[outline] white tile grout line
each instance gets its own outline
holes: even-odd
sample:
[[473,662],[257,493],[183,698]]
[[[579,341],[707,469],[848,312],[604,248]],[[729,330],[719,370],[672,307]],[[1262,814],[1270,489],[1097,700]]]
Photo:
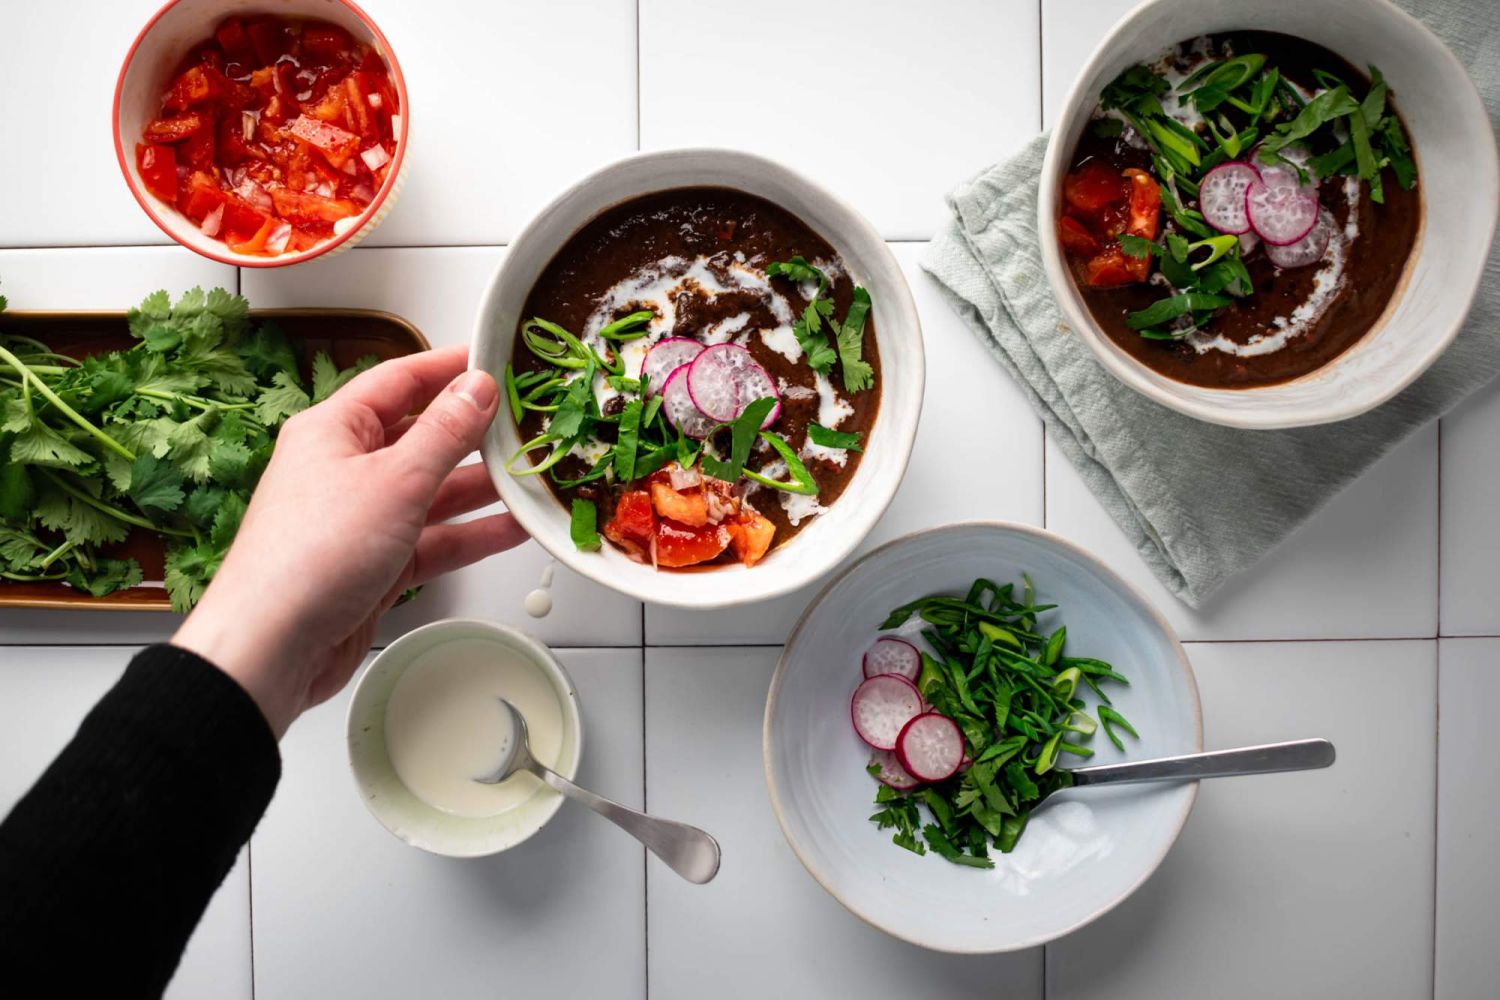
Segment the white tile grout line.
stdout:
[[1434,835],[1432,865],[1433,880],[1432,887],[1432,918],[1433,922],[1431,944],[1433,997],[1436,998],[1436,989],[1438,968],[1436,947],[1437,943],[1440,886],[1439,879],[1439,862],[1441,821],[1440,812],[1441,702],[1442,644],[1440,640],[1435,647],[1434,697],[1435,717],[1433,752],[1434,783],[1433,806],[1433,831]]

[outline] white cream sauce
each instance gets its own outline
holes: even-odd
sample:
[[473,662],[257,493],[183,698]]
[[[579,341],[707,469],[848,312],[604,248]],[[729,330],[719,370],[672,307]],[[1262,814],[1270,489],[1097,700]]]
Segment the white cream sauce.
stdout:
[[553,601],[551,590],[556,562],[550,559],[543,571],[538,587],[529,592],[524,599],[524,607],[530,617],[539,618],[547,616],[553,608]]
[[516,738],[499,698],[509,700],[526,719],[533,755],[546,766],[556,765],[562,751],[563,710],[555,689],[541,668],[505,645],[482,639],[466,639],[443,643],[414,660],[403,672],[392,691],[385,714],[385,737],[388,755],[399,779],[415,796],[440,811],[463,817],[489,817],[514,809],[544,787],[530,774],[518,773],[498,784],[481,784],[473,779],[492,773],[509,758],[511,741]]

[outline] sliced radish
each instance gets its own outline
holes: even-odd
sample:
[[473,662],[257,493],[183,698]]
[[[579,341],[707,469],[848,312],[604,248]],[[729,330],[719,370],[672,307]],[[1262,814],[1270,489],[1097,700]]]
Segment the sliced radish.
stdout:
[[883,674],[865,680],[856,688],[851,701],[851,717],[857,733],[866,743],[878,750],[893,750],[904,727],[921,712],[922,700],[915,685],[910,681],[896,674]]
[[662,411],[670,423],[689,437],[700,439],[706,437],[720,422],[707,417],[694,403],[687,386],[688,365],[681,365],[669,376],[662,390],[663,400]]
[[780,398],[772,379],[765,369],[752,360],[744,367],[735,369],[735,376],[740,403],[740,412],[757,400],[768,397],[776,401],[761,424],[761,430],[767,429],[773,425],[779,416],[781,408]]
[[863,657],[862,666],[864,676],[868,678],[883,674],[896,674],[915,682],[921,670],[921,656],[917,648],[905,640],[894,637],[882,637],[873,644]]
[[919,779],[912,776],[900,763],[895,753],[888,750],[876,750],[871,754],[870,763],[879,765],[880,773],[877,780],[891,788],[904,791],[918,787],[921,783]]
[[913,777],[930,782],[945,780],[957,772],[964,755],[964,740],[958,725],[946,716],[934,712],[920,715],[909,720],[898,735],[896,743],[896,753],[901,764]]
[[1336,223],[1331,213],[1325,208],[1320,211],[1317,222],[1309,233],[1296,242],[1288,245],[1267,245],[1266,252],[1268,257],[1277,267],[1285,269],[1307,266],[1323,259],[1336,228]]
[[744,366],[738,355],[750,353],[743,348],[732,344],[720,344],[706,349],[691,362],[687,375],[687,387],[694,403],[704,414],[720,422],[733,420],[741,410],[736,370]]
[[689,363],[704,350],[704,344],[689,338],[674,337],[663,339],[651,347],[646,354],[642,366],[642,376],[646,378],[648,395],[660,394],[670,375],[680,367]]
[[1199,205],[1206,221],[1221,232],[1238,235],[1250,231],[1251,227],[1246,212],[1246,193],[1250,186],[1260,179],[1259,171],[1249,163],[1229,162],[1220,165],[1209,171],[1200,184]]
[[1263,180],[1252,183],[1245,193],[1247,217],[1253,229],[1268,245],[1287,245],[1296,243],[1308,234],[1317,222],[1320,207],[1317,197],[1298,186],[1277,179],[1269,183]]

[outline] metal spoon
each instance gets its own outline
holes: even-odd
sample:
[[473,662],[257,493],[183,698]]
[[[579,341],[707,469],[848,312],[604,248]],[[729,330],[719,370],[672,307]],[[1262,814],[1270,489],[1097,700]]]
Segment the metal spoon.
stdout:
[[632,835],[684,879],[697,884],[707,883],[715,877],[720,865],[721,852],[717,841],[703,830],[679,822],[653,817],[627,807],[582,788],[538,762],[530,750],[526,721],[520,712],[505,699],[499,699],[514,721],[515,738],[512,742],[510,756],[494,773],[474,780],[487,784],[495,784],[505,780],[517,771],[529,772],[551,788],[599,813]]
[[1324,768],[1335,762],[1334,744],[1324,739],[1302,740],[1112,764],[1070,769],[1074,786],[1114,783],[1196,779]]

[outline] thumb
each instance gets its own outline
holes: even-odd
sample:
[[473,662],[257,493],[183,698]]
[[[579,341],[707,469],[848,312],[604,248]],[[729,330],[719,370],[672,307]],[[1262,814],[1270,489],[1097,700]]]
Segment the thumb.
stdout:
[[487,371],[471,370],[460,375],[438,394],[404,434],[387,450],[407,475],[420,481],[427,497],[432,497],[445,478],[465,456],[477,448],[497,409],[498,387]]

